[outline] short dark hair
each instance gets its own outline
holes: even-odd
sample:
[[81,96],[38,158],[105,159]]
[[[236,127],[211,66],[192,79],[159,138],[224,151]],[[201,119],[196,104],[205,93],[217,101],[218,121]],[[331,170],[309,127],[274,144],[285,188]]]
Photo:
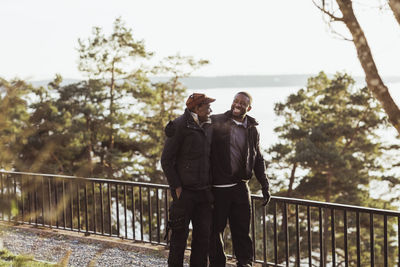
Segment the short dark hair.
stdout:
[[251,106],[252,102],[252,97],[248,92],[242,91],[240,92],[239,92],[235,95],[240,94],[245,96],[249,99],[249,103]]

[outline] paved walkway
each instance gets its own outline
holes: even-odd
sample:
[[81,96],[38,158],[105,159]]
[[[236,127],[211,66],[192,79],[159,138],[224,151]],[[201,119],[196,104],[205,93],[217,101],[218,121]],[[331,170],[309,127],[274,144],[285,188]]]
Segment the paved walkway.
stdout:
[[62,266],[119,266],[147,266],[151,267],[162,266],[167,266],[166,256],[168,251],[164,247],[146,244],[138,244],[130,241],[107,237],[95,236],[84,237],[82,233],[74,233],[60,230],[44,229],[38,229],[31,226],[8,226],[5,224],[0,224],[0,247],[2,245],[12,253],[17,254],[34,255],[35,259],[54,263],[58,263]]

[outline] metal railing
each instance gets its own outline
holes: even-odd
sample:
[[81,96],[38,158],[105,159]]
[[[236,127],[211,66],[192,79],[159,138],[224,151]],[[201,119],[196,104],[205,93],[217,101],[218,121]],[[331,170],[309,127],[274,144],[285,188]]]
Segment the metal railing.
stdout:
[[[168,245],[164,239],[170,199],[166,185],[113,180],[30,173],[0,171],[0,220],[68,230],[91,234],[111,236],[136,241],[162,245]],[[400,212],[289,198],[273,197],[268,207],[262,207],[262,197],[253,194],[251,198],[252,209],[251,232],[255,257],[255,261],[266,266],[392,266],[400,264]],[[226,253],[234,255],[228,229],[225,236]]]
[[394,211],[331,203],[280,197],[273,197],[271,202],[266,209],[261,207],[261,197],[252,195],[252,235],[255,257],[257,262],[263,263],[267,266],[393,266],[400,266],[400,212]]
[[0,171],[0,195],[5,209],[0,209],[0,219],[20,223],[37,225],[93,234],[112,236],[133,240],[165,245],[162,235],[168,218],[168,208],[169,198],[167,192],[168,186],[155,184],[92,178],[86,178],[58,175],[12,172]]

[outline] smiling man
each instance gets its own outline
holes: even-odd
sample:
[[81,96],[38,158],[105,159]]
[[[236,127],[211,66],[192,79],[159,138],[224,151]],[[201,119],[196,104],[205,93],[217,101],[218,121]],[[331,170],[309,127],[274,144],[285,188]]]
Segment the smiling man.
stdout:
[[226,259],[223,247],[223,235],[228,219],[231,232],[234,251],[237,261],[237,266],[252,266],[253,258],[253,250],[250,235],[250,220],[251,212],[248,182],[254,173],[261,186],[264,199],[263,205],[267,205],[270,199],[269,183],[265,173],[265,163],[259,147],[259,133],[256,127],[258,124],[255,119],[246,114],[251,110],[252,97],[246,92],[239,92],[235,96],[230,110],[222,114],[211,116],[212,121],[213,135],[211,149],[211,166],[213,181],[214,206],[212,231],[210,242],[210,267],[225,267]]
[[170,219],[167,226],[172,230],[170,245],[170,250],[168,260],[168,267],[182,267],[189,230],[189,223],[192,222],[193,229],[192,234],[190,267],[206,267],[210,232],[211,227],[212,203],[210,164],[210,149],[212,134],[211,121],[209,117],[211,112],[210,103],[216,100],[203,94],[193,93],[187,100],[185,113],[166,125],[165,132],[167,137],[161,159],[162,167],[169,184],[173,200],[170,210]]

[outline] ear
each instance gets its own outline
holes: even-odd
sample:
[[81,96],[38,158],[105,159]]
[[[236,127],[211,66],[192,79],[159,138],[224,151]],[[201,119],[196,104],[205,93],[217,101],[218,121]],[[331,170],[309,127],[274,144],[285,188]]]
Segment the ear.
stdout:
[[252,108],[250,105],[247,109],[247,112],[249,112]]

